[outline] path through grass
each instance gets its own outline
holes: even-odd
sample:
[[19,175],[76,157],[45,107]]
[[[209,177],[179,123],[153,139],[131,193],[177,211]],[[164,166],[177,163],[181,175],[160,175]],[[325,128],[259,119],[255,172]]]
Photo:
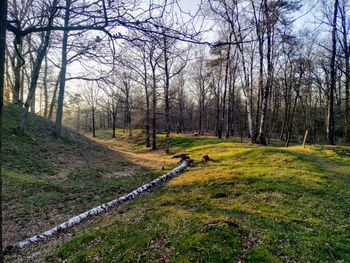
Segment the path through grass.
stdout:
[[[209,155],[213,161],[195,166],[165,185],[138,199],[122,206],[99,222],[95,223],[78,236],[67,242],[47,258],[47,262],[58,262],[66,260],[70,262],[258,262],[350,262],[350,147],[311,146],[306,148],[295,146],[289,148],[275,147],[263,147],[240,143],[230,140],[217,140],[211,137],[181,136],[172,137],[172,145],[174,152],[185,152],[198,161],[204,153]],[[104,133],[99,135],[98,141],[117,149],[126,149],[133,158],[154,167],[161,163],[171,166],[175,161],[159,152],[153,153],[146,150],[138,140],[134,141],[119,136],[119,142],[109,139]]]

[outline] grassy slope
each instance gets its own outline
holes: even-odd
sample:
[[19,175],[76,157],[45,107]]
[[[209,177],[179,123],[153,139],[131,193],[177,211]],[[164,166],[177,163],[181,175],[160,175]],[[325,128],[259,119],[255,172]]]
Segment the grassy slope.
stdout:
[[103,202],[113,199],[158,176],[160,174],[134,164],[126,159],[120,154],[73,131],[64,130],[63,139],[56,139],[53,135],[53,130],[44,119],[30,114],[28,130],[24,136],[15,136],[13,132],[20,115],[20,110],[16,107],[9,105],[5,107],[4,148],[5,167],[4,172],[4,239],[5,245],[9,245],[50,228],[75,215]]
[[[289,148],[273,147],[262,147],[239,143],[229,140],[218,141],[210,137],[176,136],[172,141],[173,149],[178,152],[188,152],[192,158],[199,160],[203,154],[208,154],[214,161],[191,168],[164,186],[130,203],[124,205],[74,238],[67,242],[46,259],[50,262],[66,261],[71,262],[230,262],[323,262],[350,262],[350,147],[305,147],[294,146]],[[103,138],[98,141],[118,147],[129,147],[135,155],[146,153],[140,144],[126,145]],[[170,161],[169,157],[163,157],[165,161]],[[156,152],[152,158],[156,159]]]

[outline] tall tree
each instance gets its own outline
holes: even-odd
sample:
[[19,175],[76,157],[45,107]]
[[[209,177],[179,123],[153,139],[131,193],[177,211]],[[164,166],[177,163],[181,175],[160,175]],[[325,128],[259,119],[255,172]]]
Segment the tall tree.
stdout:
[[341,22],[341,30],[340,28],[341,36],[341,40],[342,44],[341,47],[343,52],[345,63],[344,62],[345,71],[345,81],[344,85],[345,93],[345,119],[344,126],[345,124],[344,130],[345,140],[348,144],[350,141],[350,58],[349,29],[350,26],[348,17],[349,16],[348,11],[348,3],[346,0],[342,0],[339,9],[340,16]]
[[329,144],[333,145],[334,143],[334,132],[335,128],[334,111],[334,94],[336,87],[336,77],[337,79],[336,72],[336,66],[337,44],[337,17],[339,5],[339,0],[335,0],[334,3],[332,29],[332,51],[330,65],[330,82],[328,94],[328,102],[327,125],[327,140]]
[[[62,47],[61,56],[61,69],[59,77],[59,92],[57,104],[57,110],[55,126],[55,130],[56,136],[60,136],[61,134],[62,119],[64,98],[66,79],[67,57],[68,36],[69,32],[67,29],[63,31]],[[64,21],[64,28],[68,28],[69,24],[70,14],[70,9],[72,1],[70,0],[66,0],[65,12]]]
[[2,166],[3,162],[2,147],[3,115],[4,96],[5,74],[5,56],[6,38],[7,16],[7,0],[2,0],[0,3],[0,207],[0,263],[4,262],[3,247],[3,237],[2,232],[3,234],[2,224],[3,220],[2,203],[2,185],[3,179]]
[[[31,75],[29,88],[26,100],[24,104],[24,110],[21,116],[20,122],[17,127],[17,132],[22,133],[26,127],[29,108],[31,106],[33,98],[35,95],[38,80],[41,68],[42,63],[47,52],[48,47],[50,42],[51,30],[46,31],[42,32],[41,41],[37,55],[37,56],[33,62],[33,67]],[[51,27],[57,11],[58,0],[54,0],[51,7],[49,11],[48,18],[47,27]]]
[[263,7],[264,18],[266,26],[267,46],[267,53],[266,57],[267,63],[267,78],[265,86],[262,92],[262,97],[261,116],[259,132],[257,139],[257,142],[264,145],[266,144],[266,134],[268,107],[268,102],[269,96],[271,89],[273,74],[272,47],[273,44],[272,41],[273,34],[272,36],[272,29],[274,25],[274,21],[275,19],[271,11],[267,0],[264,0]]
[[93,137],[96,137],[96,111],[98,102],[99,88],[94,82],[90,82],[84,89],[83,98],[89,107],[89,109],[91,112],[92,132]]

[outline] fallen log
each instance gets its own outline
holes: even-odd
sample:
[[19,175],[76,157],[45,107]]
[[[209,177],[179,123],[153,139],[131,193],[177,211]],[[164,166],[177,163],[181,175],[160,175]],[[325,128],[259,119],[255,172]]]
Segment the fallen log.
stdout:
[[70,219],[55,227],[42,233],[21,241],[14,245],[7,246],[4,250],[5,254],[8,254],[15,250],[21,249],[32,244],[53,236],[53,235],[71,227],[78,224],[84,220],[107,211],[116,206],[127,201],[131,200],[135,198],[142,193],[156,186],[181,173],[190,163],[190,159],[187,159],[178,166],[168,173],[157,178],[149,183],[143,185],[131,192],[125,195],[111,201],[98,206],[80,214],[71,218]]

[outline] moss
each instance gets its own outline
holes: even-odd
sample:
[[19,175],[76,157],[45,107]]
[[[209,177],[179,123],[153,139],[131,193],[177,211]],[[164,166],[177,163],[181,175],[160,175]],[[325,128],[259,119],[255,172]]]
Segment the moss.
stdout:
[[[236,139],[218,140],[209,136],[173,135],[171,141],[173,152],[181,153],[185,152],[197,160],[206,153],[214,160],[191,168],[162,187],[141,198],[122,206],[113,213],[86,230],[90,237],[91,241],[76,243],[80,237],[74,238],[52,253],[53,258],[64,250],[63,259],[76,260],[76,250],[89,254],[89,261],[112,262],[127,262],[140,260],[142,262],[165,261],[176,262],[230,262],[234,261],[251,262],[325,262],[348,261],[350,256],[350,212],[348,204],[350,199],[350,157],[338,151],[348,151],[349,147],[314,146],[305,148],[298,146],[286,148],[275,146],[263,147],[240,143]],[[99,131],[97,141],[121,149],[127,149],[136,161],[147,160],[154,162],[160,158],[171,166],[176,161],[160,152],[151,152],[143,146],[143,136],[137,130],[135,138],[127,138],[120,130],[118,142],[108,138],[109,134]],[[160,145],[164,142],[164,135],[159,135]],[[222,198],[212,198],[219,193]],[[94,248],[90,247],[90,242],[94,243]]]

